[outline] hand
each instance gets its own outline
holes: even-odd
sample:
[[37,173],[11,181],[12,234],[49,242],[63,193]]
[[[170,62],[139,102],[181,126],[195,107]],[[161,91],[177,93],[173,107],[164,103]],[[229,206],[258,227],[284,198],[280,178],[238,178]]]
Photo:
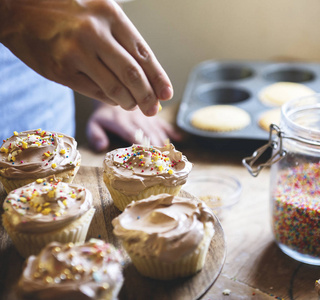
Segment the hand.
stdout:
[[150,138],[151,145],[159,146],[163,146],[165,142],[168,138],[177,141],[181,140],[181,135],[177,132],[174,129],[169,123],[157,116],[151,117],[147,117],[142,114],[140,110],[136,110],[128,112],[118,107],[103,104],[97,108],[90,118],[87,125],[87,137],[92,148],[99,152],[108,148],[110,142],[106,133],[108,131],[116,134],[131,144],[135,142],[135,134],[137,129],[142,129],[145,135]]
[[0,41],[10,49],[13,53],[34,70],[49,79],[67,86],[78,92],[95,99],[114,105],[118,105],[127,110],[131,110],[137,105],[146,116],[154,116],[158,110],[158,100],[169,100],[173,94],[172,84],[150,48],[117,3],[112,0],[7,0],[0,3]]

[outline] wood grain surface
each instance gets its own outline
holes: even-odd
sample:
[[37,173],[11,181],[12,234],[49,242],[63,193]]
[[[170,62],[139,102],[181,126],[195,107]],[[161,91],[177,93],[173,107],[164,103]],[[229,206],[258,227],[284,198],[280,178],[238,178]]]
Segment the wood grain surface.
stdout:
[[[221,272],[226,255],[226,250],[224,234],[220,223],[218,219],[215,220],[215,234],[211,243],[204,268],[200,272],[193,276],[183,279],[168,281],[162,281],[145,278],[138,273],[127,256],[124,271],[125,281],[119,295],[119,300],[141,300],[145,299],[164,300],[188,300],[199,299],[211,286],[215,281]],[[113,218],[120,214],[120,211],[115,207],[105,186],[102,179],[102,169],[97,167],[81,167],[75,179],[75,183],[81,184],[90,190],[93,195],[96,212],[90,227],[87,238],[101,238],[112,243],[117,247],[121,247],[121,243],[117,239],[112,233],[113,229],[111,222]],[[5,300],[15,300],[14,287],[21,273],[23,266],[24,259],[18,255],[7,234],[1,225],[0,230],[0,299]],[[1,204],[5,197],[5,193],[1,189],[0,194]],[[182,191],[180,194],[190,196],[187,192]]]
[[[181,142],[175,144],[176,148],[184,154],[194,165],[191,175],[208,176],[223,173],[237,177],[241,182],[243,189],[240,202],[231,209],[224,212],[221,222],[225,234],[227,249],[227,257],[221,274],[204,296],[200,300],[273,300],[278,299],[293,300],[318,300],[318,296],[314,286],[316,280],[320,278],[320,267],[312,266],[295,261],[282,252],[275,243],[271,232],[269,196],[269,188],[270,174],[268,169],[263,170],[257,178],[253,178],[243,166],[241,162],[243,158],[252,154],[254,150],[263,145],[265,141],[244,141],[217,139],[205,139],[182,132],[183,138]],[[86,147],[81,149],[83,165],[91,165],[101,166],[105,154],[95,154]],[[175,125],[177,106],[167,105],[160,114],[168,121]],[[128,144],[113,137],[111,148],[126,147]],[[231,291],[228,296],[223,293],[226,289]]]
[[[298,300],[318,300],[318,296],[314,286],[316,280],[320,278],[320,267],[312,266],[295,261],[283,253],[274,242],[271,230],[271,224],[269,198],[269,188],[270,174],[268,169],[262,171],[257,178],[253,178],[241,164],[241,160],[237,163],[232,161],[237,159],[240,155],[225,159],[219,155],[215,156],[208,152],[203,154],[201,158],[193,156],[193,152],[188,153],[186,149],[187,155],[194,164],[193,176],[205,174],[210,178],[210,174],[223,173],[237,177],[241,182],[243,189],[240,202],[222,215],[221,223],[225,233],[227,248],[227,257],[221,274],[215,283],[201,299],[206,300],[269,300],[273,299]],[[222,293],[227,289],[231,291],[228,296]]]

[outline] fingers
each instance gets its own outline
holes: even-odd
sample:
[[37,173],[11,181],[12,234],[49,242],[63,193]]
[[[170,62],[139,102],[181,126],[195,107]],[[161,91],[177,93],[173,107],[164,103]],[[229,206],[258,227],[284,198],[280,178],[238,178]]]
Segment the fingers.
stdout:
[[177,141],[181,141],[182,139],[182,135],[177,131],[176,130],[172,125],[164,120],[159,118],[160,125],[162,129],[166,134],[167,135],[166,139],[169,138],[170,140]]
[[[120,113],[120,114],[116,113],[116,115],[112,116],[110,119],[104,116],[100,115],[99,120],[100,125],[104,128],[105,131],[113,133],[117,135],[124,140],[130,143],[134,143],[135,141],[134,136],[135,138],[135,132],[137,128],[132,124],[132,120],[130,118],[126,119],[124,114]],[[123,112],[127,114],[131,112]]]
[[140,108],[143,113],[147,116],[154,116],[158,111],[158,99],[144,71],[135,59],[112,37],[105,36],[104,44],[101,42],[98,52],[99,57],[112,72],[116,76],[132,97],[132,99]]
[[[154,116],[158,111],[158,99],[167,100],[171,98],[173,94],[172,86],[168,77],[150,49],[137,30],[121,9],[115,9],[115,7],[106,7],[112,11],[112,19],[105,19],[99,18],[94,21],[83,22],[82,33],[76,36],[80,39],[79,45],[82,51],[74,62],[77,66],[78,70],[87,75],[98,88],[96,99],[104,100],[108,99],[118,104],[126,110],[132,110],[137,104],[145,116]],[[89,87],[78,83],[76,90],[87,95]],[[76,56],[76,51],[70,51],[72,61]]]
[[92,119],[88,122],[87,127],[87,137],[90,145],[95,151],[100,152],[108,148],[110,142],[106,134],[104,129],[96,120]]
[[178,132],[176,132],[172,125],[168,123],[164,120],[156,116],[155,117],[147,118],[149,119],[147,123],[149,123],[148,126],[139,124],[145,135],[146,136],[150,138],[150,143],[155,146],[162,146],[168,141],[166,140],[180,141],[182,137],[181,136]]
[[76,91],[89,97],[101,100],[113,105],[117,104],[128,111],[138,105],[145,116],[154,116],[158,111],[158,100],[166,100],[172,97],[172,86],[169,79],[147,44],[132,23],[114,1],[89,1],[61,1],[50,1],[49,5],[46,1],[28,1],[28,13],[24,10],[14,17],[18,21],[19,33],[15,38],[7,41],[10,49],[25,63],[46,78],[68,86]]
[[173,90],[172,85],[169,78],[164,70],[156,58],[152,51],[138,31],[131,22],[125,14],[123,14],[116,26],[112,27],[112,33],[117,41],[123,46],[138,63],[144,71],[155,93],[157,98],[161,100],[168,100],[172,98],[173,94]]
[[[161,124],[160,120],[156,117],[151,117],[142,124],[138,121],[140,120],[135,120],[135,130],[140,129],[143,131],[144,135],[150,139],[150,144],[156,146],[163,146],[168,138],[168,136],[161,125]],[[136,141],[134,142],[138,142],[140,141]]]
[[92,146],[96,151],[100,151],[104,150],[107,144],[103,141],[106,137],[105,131],[115,133],[124,140],[130,143],[139,142],[135,140],[136,130],[141,129],[143,130],[145,136],[149,137],[152,145],[157,146],[163,146],[169,137],[170,140],[179,141],[181,138],[180,134],[175,131],[172,125],[168,123],[164,120],[157,116],[153,117],[145,117],[140,110],[129,112],[125,111],[119,107],[113,107],[106,105],[98,107],[90,119],[87,132],[89,141],[92,145]]
[[[118,88],[123,86],[122,85],[107,68],[98,61],[97,57],[88,46],[80,47],[78,42],[62,39],[64,43],[64,47],[54,50],[54,59],[50,64],[50,68],[46,69],[45,70],[42,75],[50,79],[68,86],[74,90],[89,97],[99,100],[112,105],[119,105],[119,102],[115,99],[114,95],[119,94],[120,98],[124,98],[123,103],[123,108],[130,109],[136,105],[134,101],[125,88]],[[100,76],[107,79],[107,84],[102,85]],[[126,101],[126,95],[130,100]]]
[[88,97],[102,101],[107,104],[114,106],[118,105],[118,104],[108,97],[106,95],[96,83],[92,80],[85,74],[80,72],[79,72],[72,76],[72,81],[67,78],[65,80],[65,84],[74,90]]
[[[159,100],[169,100],[173,94],[171,82],[149,47],[137,30],[121,9],[117,8],[112,2],[92,2],[96,18],[85,18],[78,30],[73,33],[73,39],[69,39],[62,50],[56,52],[63,58],[57,61],[67,62],[59,65],[63,71],[67,69],[66,65],[73,65],[73,69],[67,75],[65,81],[57,80],[56,81],[67,85],[77,91],[90,97],[110,103],[119,105],[126,110],[132,110],[137,104],[145,116],[154,116],[158,111]],[[78,73],[85,74],[88,78],[79,78]],[[60,72],[57,77],[62,76]]]
[[[76,54],[70,55],[71,51],[70,50],[64,59],[64,64],[65,68],[70,68],[71,70],[74,65],[76,69],[80,71],[79,73],[84,75],[95,84],[96,88],[99,92],[96,99],[102,100],[109,99],[126,110],[131,110],[136,106],[136,102],[128,90],[119,80],[112,71],[110,71],[109,67],[102,62],[97,55],[95,47],[91,44],[86,44],[85,41],[81,41],[85,51]],[[79,89],[87,89],[90,88],[80,82],[77,82],[73,76],[69,79],[77,83]],[[86,33],[83,38],[86,40],[87,36]]]
[[113,21],[110,25],[110,31],[100,31],[96,47],[98,56],[105,65],[118,79],[129,92],[142,111],[147,116],[154,116],[158,111],[158,99],[163,100],[167,100],[172,97],[173,91],[171,83],[167,75],[157,60],[149,47],[134,26],[120,8],[114,15]]

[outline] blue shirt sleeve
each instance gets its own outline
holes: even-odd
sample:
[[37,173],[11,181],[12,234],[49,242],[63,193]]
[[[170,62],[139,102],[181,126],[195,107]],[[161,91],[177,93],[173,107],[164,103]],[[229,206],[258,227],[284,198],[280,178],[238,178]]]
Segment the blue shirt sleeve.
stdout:
[[0,145],[2,144],[2,140],[13,135],[13,131],[22,131],[40,128],[50,131],[57,131],[72,136],[75,134],[75,112],[73,91],[67,87],[56,83],[41,76],[26,65],[16,57],[4,46],[0,42]]

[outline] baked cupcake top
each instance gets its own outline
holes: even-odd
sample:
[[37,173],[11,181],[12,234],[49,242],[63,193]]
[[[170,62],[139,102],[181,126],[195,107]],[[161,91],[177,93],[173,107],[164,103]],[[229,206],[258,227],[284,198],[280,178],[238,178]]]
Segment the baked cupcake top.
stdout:
[[204,227],[206,222],[214,222],[213,214],[206,204],[196,199],[187,198],[165,194],[159,194],[146,199],[130,203],[124,211],[112,221],[114,228],[114,234],[129,245],[131,251],[136,255],[158,257],[161,261],[173,262],[183,256],[187,255],[197,248],[204,236]]
[[290,82],[276,82],[265,87],[259,92],[258,96],[261,102],[267,105],[272,106],[280,106],[292,99],[294,99],[314,94],[316,92],[310,88],[302,83]]
[[13,136],[4,141],[0,149],[0,174],[7,178],[14,179],[37,178],[44,177],[63,171],[74,168],[80,159],[80,154],[77,148],[77,143],[72,137],[59,133],[37,129],[39,130],[31,130],[18,133],[15,131]]
[[66,299],[70,300],[87,299],[98,299],[100,294],[112,289],[117,285],[123,282],[122,268],[123,258],[120,252],[113,245],[97,239],[92,239],[88,242],[83,244],[72,244],[74,243],[62,244],[57,242],[53,242],[48,245],[40,252],[38,256],[30,256],[27,261],[21,277],[18,283],[18,294],[27,299],[55,299]]
[[4,212],[9,223],[18,231],[23,232],[38,233],[52,231],[68,225],[88,211],[93,205],[92,195],[89,190],[78,185],[61,182],[56,180],[52,176],[45,179],[38,179],[32,183],[10,192],[5,199],[3,204]]
[[133,144],[131,147],[116,149],[106,154],[104,161],[104,170],[114,188],[127,195],[133,195],[137,194],[148,187],[160,184],[167,186],[175,186],[184,184],[193,166],[182,153],[176,150],[172,144],[165,145],[164,147],[149,146],[145,146]]

